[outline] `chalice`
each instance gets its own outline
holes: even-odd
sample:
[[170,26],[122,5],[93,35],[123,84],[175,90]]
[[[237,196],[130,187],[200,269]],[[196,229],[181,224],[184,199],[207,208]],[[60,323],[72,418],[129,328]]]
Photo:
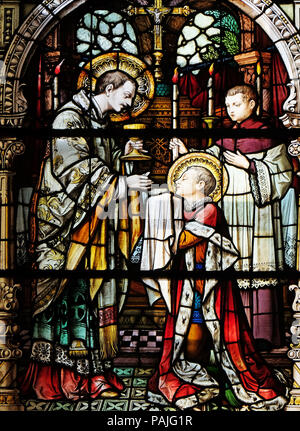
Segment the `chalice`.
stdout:
[[[124,160],[125,161],[136,161],[151,160],[152,158],[151,156],[143,154],[137,149],[133,148],[131,152],[128,154],[120,157],[120,159]],[[124,130],[137,130],[146,129],[146,124],[138,123],[134,123],[136,124],[128,124],[123,126]],[[131,141],[136,142],[141,138],[137,137],[133,137],[135,136],[131,137],[130,138]]]

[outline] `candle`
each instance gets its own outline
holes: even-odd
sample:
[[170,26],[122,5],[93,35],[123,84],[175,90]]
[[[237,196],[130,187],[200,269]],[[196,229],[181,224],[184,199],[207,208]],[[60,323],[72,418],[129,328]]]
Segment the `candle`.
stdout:
[[38,74],[37,93],[37,127],[39,126],[39,122],[41,117],[41,96],[42,78],[42,59],[40,55],[39,64]]
[[[179,96],[178,83],[179,77],[178,72],[178,68],[176,67],[174,71],[174,74],[172,78],[173,86],[172,108],[172,125],[173,129],[177,129],[178,125],[178,102]],[[175,161],[179,156],[179,150],[177,146],[176,147],[172,149],[172,160]]]
[[256,67],[256,75],[257,73],[256,83],[258,95],[260,96],[261,92],[261,64],[259,60]]
[[214,114],[214,96],[213,79],[214,67],[214,63],[212,63],[211,67],[210,65],[209,72],[210,76],[209,78],[207,87],[208,91],[208,110],[207,115],[209,116],[213,116]]
[[261,64],[259,60],[256,67],[256,86],[258,97],[258,101],[257,114],[258,116],[261,112],[261,104],[262,86],[262,76],[261,71],[262,73]]
[[59,96],[58,79],[58,75],[59,75],[61,70],[61,66],[64,61],[63,59],[56,67],[54,71],[53,90],[53,107],[55,111],[58,107],[59,103]]
[[174,71],[174,74],[172,78],[173,86],[172,108],[172,126],[175,130],[178,126],[178,100],[179,96],[178,83],[179,77],[178,72],[178,68],[176,67]]

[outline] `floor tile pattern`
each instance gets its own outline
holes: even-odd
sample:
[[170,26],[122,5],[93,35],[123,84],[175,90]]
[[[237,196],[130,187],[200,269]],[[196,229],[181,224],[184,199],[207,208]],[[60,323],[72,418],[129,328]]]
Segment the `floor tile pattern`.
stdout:
[[[76,402],[62,401],[49,402],[30,399],[24,401],[26,411],[61,411],[109,411],[113,412],[128,411],[177,411],[176,407],[170,406],[165,407],[154,405],[148,402],[146,398],[146,388],[148,380],[154,372],[154,368],[130,367],[117,367],[113,369],[122,379],[126,387],[118,399],[103,399],[88,401],[78,401]],[[234,408],[224,405],[220,402],[214,401],[204,407],[206,411],[234,410]],[[287,375],[291,375],[291,369],[284,369]]]
[[[155,411],[159,411],[164,409],[151,405],[146,399],[146,391],[147,381],[154,372],[153,368],[116,367],[114,370],[122,379],[125,385],[125,388],[118,399],[102,399],[90,401],[78,401],[73,403],[61,401],[52,402],[38,401],[30,399],[25,401],[25,407],[27,411],[112,411],[136,411],[140,410]],[[168,407],[167,410],[175,411],[176,409],[172,407]]]
[[[172,406],[164,407],[150,404],[146,398],[146,389],[148,380],[154,372],[154,368],[159,360],[162,345],[163,333],[161,330],[120,330],[120,354],[114,361],[115,366],[114,371],[118,374],[125,384],[125,388],[118,399],[81,400],[76,402],[64,401],[57,401],[49,402],[32,399],[23,400],[26,411],[54,411],[115,411],[176,411],[177,409]],[[291,376],[291,363],[287,356],[287,348],[272,351],[263,355],[267,361],[274,366],[284,370],[287,374]],[[213,402],[204,408],[207,410],[229,410],[229,407]],[[27,333],[26,336],[26,344],[28,344]]]
[[140,330],[137,329],[133,330],[120,330],[120,353],[137,353],[139,354],[144,353],[158,353],[162,346],[163,334],[163,330]]

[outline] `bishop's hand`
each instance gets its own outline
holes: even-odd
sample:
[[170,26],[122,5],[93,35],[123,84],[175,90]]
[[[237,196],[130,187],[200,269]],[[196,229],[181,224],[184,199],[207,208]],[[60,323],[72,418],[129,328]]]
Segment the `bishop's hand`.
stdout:
[[147,150],[143,149],[143,141],[141,140],[129,140],[126,144],[125,146],[124,155],[126,155],[130,153],[133,149],[135,149],[141,152],[145,153],[149,152]]
[[151,173],[149,172],[146,173],[142,175],[132,175],[127,177],[127,186],[130,188],[134,189],[145,190],[145,191],[150,190],[152,184],[152,180],[147,177]]

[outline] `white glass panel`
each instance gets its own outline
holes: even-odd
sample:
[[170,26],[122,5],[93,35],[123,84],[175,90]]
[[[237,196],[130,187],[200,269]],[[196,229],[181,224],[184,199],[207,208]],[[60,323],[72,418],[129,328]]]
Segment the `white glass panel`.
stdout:
[[97,10],[93,12],[95,13],[93,14],[97,15],[101,15],[103,16],[108,14],[110,12],[107,10]]
[[105,35],[109,33],[110,29],[109,25],[103,21],[101,21],[99,25],[99,29],[101,33]]
[[91,35],[90,31],[82,28],[79,28],[77,32],[77,38],[81,41],[90,43],[91,41]]
[[111,13],[105,17],[105,21],[108,22],[112,22],[116,23],[122,20],[122,16],[119,14],[112,12],[114,13]]
[[190,41],[184,46],[179,47],[177,52],[178,52],[179,55],[184,55],[182,56],[189,55],[193,55],[195,53],[196,47],[195,41]]
[[186,61],[185,57],[179,56],[177,56],[177,58],[176,62],[179,67],[185,67],[187,64],[187,59]]
[[132,24],[126,23],[126,30],[129,37],[131,41],[135,42],[136,40],[135,32],[134,31],[133,27],[130,25]]
[[98,43],[100,47],[101,48],[106,51],[107,50],[111,49],[112,45],[111,41],[109,40],[103,36],[98,36],[97,39]]
[[192,26],[185,26],[182,31],[182,33],[185,39],[188,41],[192,39],[193,39],[200,34],[200,32],[199,28]]
[[77,46],[77,51],[78,53],[82,53],[88,50],[89,46],[90,45],[86,43],[82,43]]
[[201,34],[196,40],[197,45],[200,47],[201,47],[208,45],[213,43],[207,38],[206,34]]
[[194,24],[201,28],[207,28],[211,26],[214,22],[214,18],[210,16],[205,15],[201,13],[200,13],[196,15],[195,19]]
[[202,63],[202,60],[199,54],[200,53],[197,53],[190,59],[189,64],[192,65],[200,63]]
[[137,54],[138,53],[137,48],[132,42],[128,40],[124,40],[121,45],[124,50],[128,52],[133,54]]
[[113,35],[122,35],[124,32],[124,25],[121,23],[118,24],[114,27],[112,31]]
[[96,29],[97,25],[97,19],[96,17],[91,15],[92,14],[88,14],[84,16],[84,24],[85,24],[87,28],[91,29]]
[[210,27],[210,28],[206,30],[206,33],[208,36],[212,36],[220,34],[220,29],[218,28]]
[[[118,13],[99,9],[92,13],[88,13],[84,15],[80,22],[80,27],[77,31],[77,41],[78,39],[77,52],[80,54],[92,50],[93,55],[97,55],[104,51],[105,52],[112,49],[118,50],[122,49],[127,52],[136,55],[138,51],[136,44],[136,37],[134,29],[128,21],[127,23],[120,22],[124,18]],[[98,38],[96,34],[98,25]],[[99,45],[99,48],[95,45],[95,43]]]

